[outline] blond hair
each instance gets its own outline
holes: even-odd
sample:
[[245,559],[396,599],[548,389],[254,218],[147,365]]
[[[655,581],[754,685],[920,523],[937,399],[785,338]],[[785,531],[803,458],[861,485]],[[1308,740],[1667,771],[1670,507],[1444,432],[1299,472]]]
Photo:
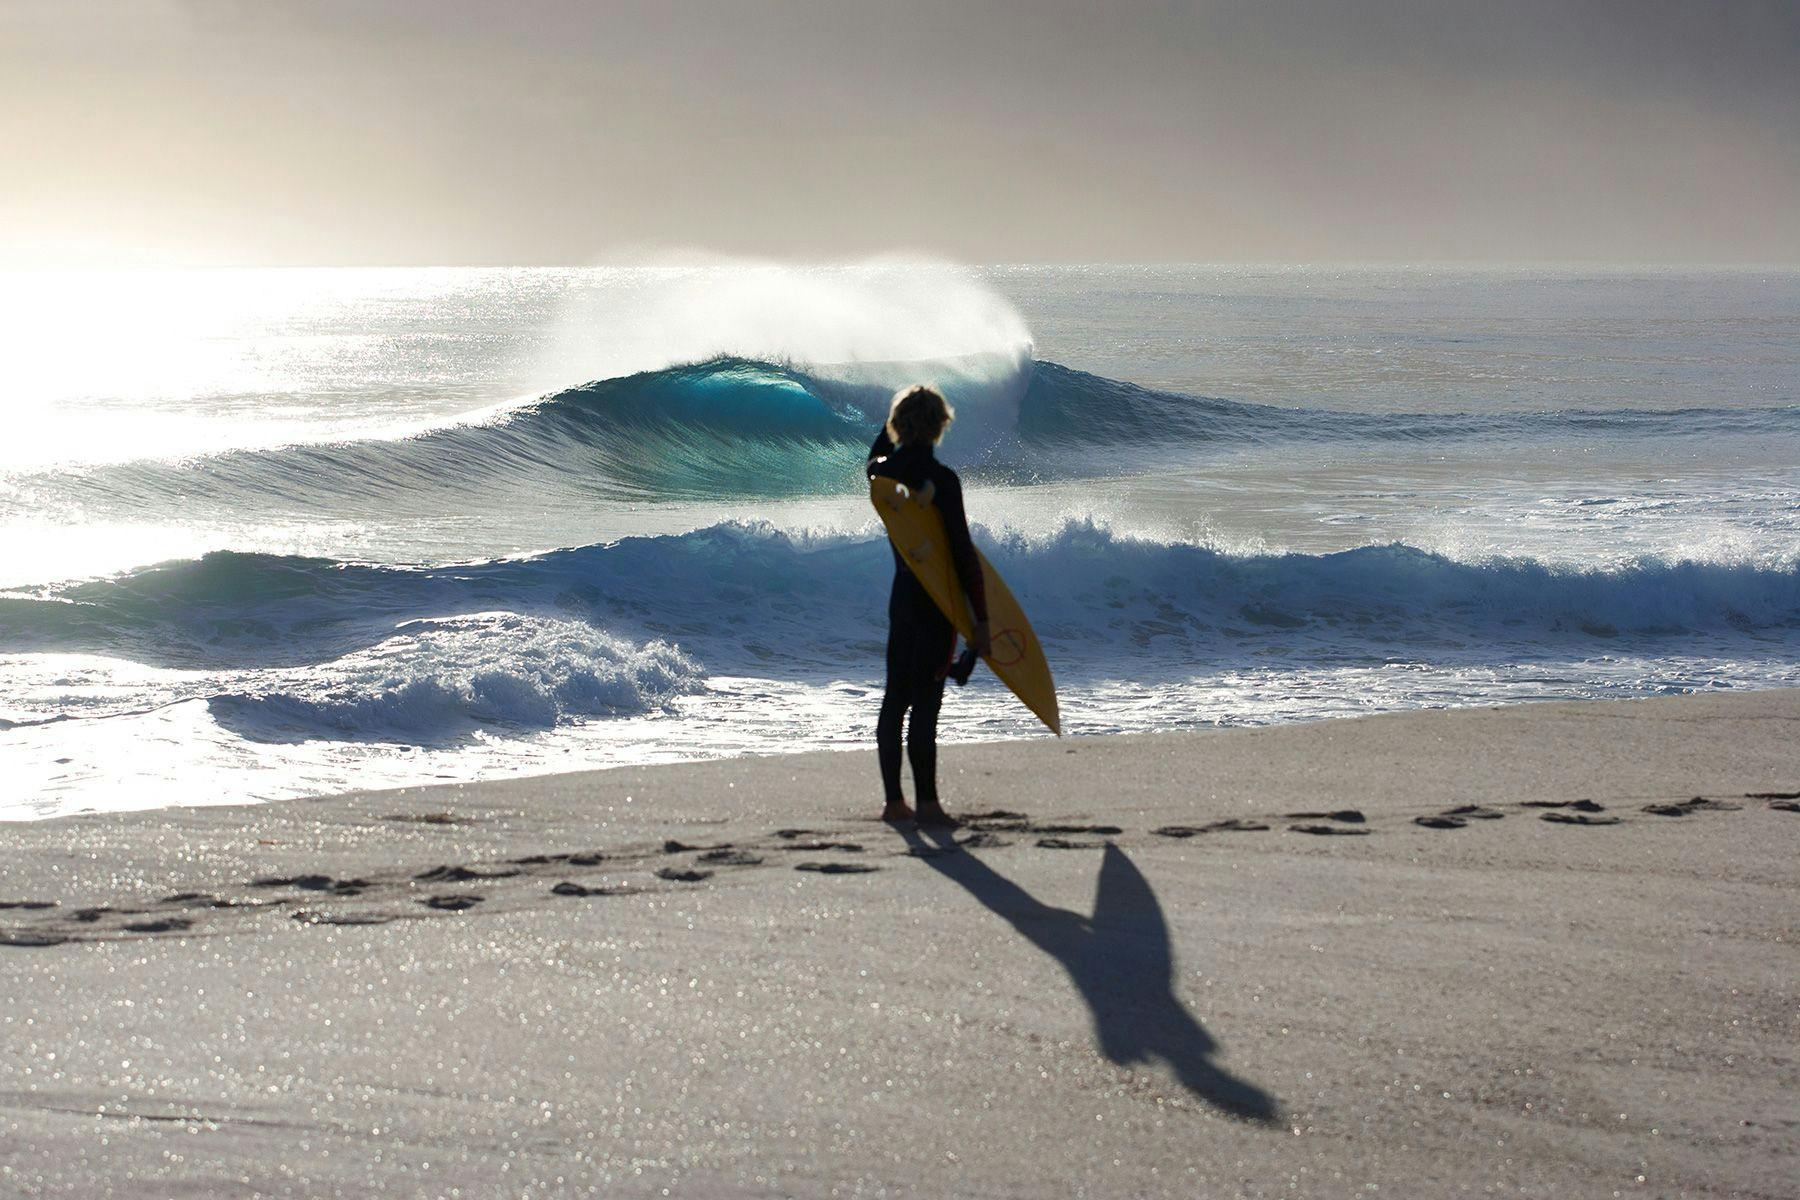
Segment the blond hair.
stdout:
[[886,423],[887,434],[896,445],[937,444],[955,417],[954,410],[939,392],[926,385],[915,385],[895,393]]

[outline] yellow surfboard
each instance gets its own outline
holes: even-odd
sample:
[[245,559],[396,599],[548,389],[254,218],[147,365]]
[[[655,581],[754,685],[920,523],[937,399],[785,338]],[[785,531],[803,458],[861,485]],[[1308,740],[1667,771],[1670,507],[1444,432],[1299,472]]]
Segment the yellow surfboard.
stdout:
[[[973,628],[973,615],[957,576],[941,514],[933,503],[921,501],[895,480],[877,476],[870,479],[870,497],[900,555],[960,635],[966,640]],[[1040,643],[1018,602],[998,572],[977,549],[976,554],[983,572],[991,638],[990,653],[983,658],[990,668],[1033,713],[1060,737],[1060,719],[1054,683]]]

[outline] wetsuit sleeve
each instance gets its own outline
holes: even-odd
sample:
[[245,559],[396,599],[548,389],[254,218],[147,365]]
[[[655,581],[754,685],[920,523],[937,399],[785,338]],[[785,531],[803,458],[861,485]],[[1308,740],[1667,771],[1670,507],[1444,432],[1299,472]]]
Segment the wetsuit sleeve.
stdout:
[[895,447],[884,425],[871,447],[865,466],[865,474],[872,479],[876,473],[877,460],[893,453]]
[[959,479],[953,471],[943,469],[934,481],[936,485],[935,501],[943,518],[952,556],[959,579],[969,599],[972,612],[978,623],[987,621],[984,576],[968,528]]

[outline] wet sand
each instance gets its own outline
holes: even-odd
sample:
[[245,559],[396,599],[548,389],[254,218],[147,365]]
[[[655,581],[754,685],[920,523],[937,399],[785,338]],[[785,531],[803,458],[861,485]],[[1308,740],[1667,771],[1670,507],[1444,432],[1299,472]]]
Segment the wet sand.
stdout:
[[872,753],[817,754],[7,825],[0,895],[0,1194],[51,1195],[1162,1196],[1530,1195],[1791,1196],[1800,1171],[1800,929],[1800,692],[1762,693],[1394,715],[1277,729],[953,746],[942,757],[947,802],[977,819],[951,837],[880,825]]

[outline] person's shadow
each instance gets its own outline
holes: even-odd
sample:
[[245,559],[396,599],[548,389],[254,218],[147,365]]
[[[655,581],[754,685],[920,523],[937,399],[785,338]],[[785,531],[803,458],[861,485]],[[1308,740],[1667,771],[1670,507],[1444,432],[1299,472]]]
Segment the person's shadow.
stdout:
[[1279,1106],[1270,1095],[1211,1062],[1219,1046],[1173,993],[1173,960],[1168,926],[1153,890],[1127,856],[1110,841],[1105,846],[1092,917],[1044,904],[957,845],[947,832],[933,831],[929,842],[915,830],[902,833],[929,866],[954,882],[1060,963],[1090,1008],[1099,1049],[1112,1062],[1123,1065],[1162,1059],[1194,1095],[1236,1117],[1270,1123],[1279,1117]]

